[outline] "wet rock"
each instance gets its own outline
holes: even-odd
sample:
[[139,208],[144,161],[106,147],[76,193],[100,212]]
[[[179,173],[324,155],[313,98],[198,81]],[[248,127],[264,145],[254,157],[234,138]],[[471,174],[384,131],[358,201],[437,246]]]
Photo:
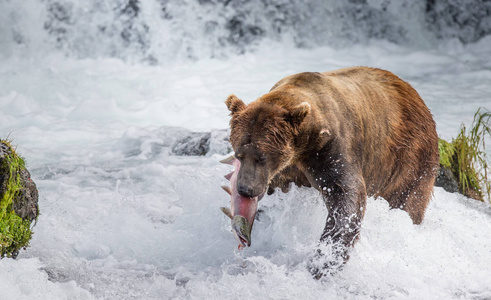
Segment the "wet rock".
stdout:
[[27,220],[32,221],[36,220],[39,214],[38,199],[38,191],[34,182],[31,178],[29,171],[26,169],[22,169],[20,172],[21,183],[22,187],[16,196],[13,201],[13,208],[16,214],[22,218]]
[[219,154],[224,155],[228,153],[232,150],[227,139],[229,135],[228,130],[215,130],[210,132],[189,132],[175,142],[172,148],[172,152],[174,155],[189,156],[202,156],[216,153]]
[[119,151],[126,157],[140,156],[141,158],[152,159],[160,155],[193,156],[209,156],[215,154],[225,155],[233,151],[229,142],[229,129],[218,130],[214,130],[207,132],[193,132],[187,129],[178,127],[161,127],[156,129],[148,130],[144,129],[140,130],[132,129],[128,130],[120,140],[116,142],[113,148],[115,151]]
[[457,177],[453,173],[451,169],[440,164],[440,168],[437,175],[435,182],[435,186],[442,187],[445,191],[453,193],[457,192],[469,198],[475,199],[480,201],[484,201],[483,200],[482,196],[475,190],[470,187],[463,191]]
[[448,168],[440,164],[440,168],[437,175],[435,182],[435,186],[440,187],[442,187],[445,191],[453,193],[458,192],[460,192],[459,188],[459,184],[457,180],[452,171]]
[[210,145],[209,145],[211,133],[207,132],[203,133],[195,132],[191,132],[186,136],[178,140],[173,147],[172,151],[174,155],[195,156],[202,156],[209,152]]

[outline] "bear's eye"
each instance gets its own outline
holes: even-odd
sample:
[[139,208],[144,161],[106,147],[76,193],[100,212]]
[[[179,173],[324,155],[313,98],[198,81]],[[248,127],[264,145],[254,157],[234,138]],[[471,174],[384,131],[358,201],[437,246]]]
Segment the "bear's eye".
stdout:
[[255,157],[255,161],[257,164],[264,165],[266,162],[266,157],[263,155],[259,155],[261,156],[257,156]]
[[242,160],[243,158],[243,154],[239,153],[236,153],[235,156],[238,160]]

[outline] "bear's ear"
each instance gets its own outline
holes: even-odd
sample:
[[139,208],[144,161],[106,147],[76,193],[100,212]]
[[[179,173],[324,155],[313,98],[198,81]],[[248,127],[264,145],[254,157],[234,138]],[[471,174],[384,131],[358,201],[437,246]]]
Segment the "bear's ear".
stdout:
[[245,108],[246,105],[245,105],[243,101],[238,98],[234,95],[230,95],[225,102],[232,116],[241,111]]
[[310,112],[311,111],[311,107],[310,103],[306,102],[302,102],[302,103],[296,106],[292,109],[290,111],[287,118],[292,124],[294,126],[299,126]]

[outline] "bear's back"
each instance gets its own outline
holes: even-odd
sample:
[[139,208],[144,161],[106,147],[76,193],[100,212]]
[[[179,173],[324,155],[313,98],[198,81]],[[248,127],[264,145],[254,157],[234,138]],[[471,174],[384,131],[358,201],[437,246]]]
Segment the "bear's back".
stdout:
[[387,196],[394,192],[390,184],[396,189],[399,178],[406,178],[410,174],[429,172],[438,165],[437,136],[434,122],[430,112],[417,92],[407,83],[389,71],[366,67],[353,67],[323,73],[305,72],[289,76],[279,81],[270,91],[274,94],[294,94],[297,99],[288,101],[292,103],[306,101],[311,104],[315,118],[303,125],[307,133],[313,126],[326,127],[341,142],[345,152],[350,154],[351,158],[361,166],[369,195]]

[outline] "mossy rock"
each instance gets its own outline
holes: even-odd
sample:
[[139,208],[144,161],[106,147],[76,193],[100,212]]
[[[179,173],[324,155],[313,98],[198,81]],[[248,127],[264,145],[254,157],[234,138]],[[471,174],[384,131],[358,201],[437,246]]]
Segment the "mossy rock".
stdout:
[[32,236],[31,223],[36,221],[39,214],[38,201],[38,193],[35,183],[30,179],[30,174],[25,167],[25,161],[17,154],[8,141],[4,140],[0,140],[0,257],[11,257],[15,258],[18,254],[20,249],[27,247]]

